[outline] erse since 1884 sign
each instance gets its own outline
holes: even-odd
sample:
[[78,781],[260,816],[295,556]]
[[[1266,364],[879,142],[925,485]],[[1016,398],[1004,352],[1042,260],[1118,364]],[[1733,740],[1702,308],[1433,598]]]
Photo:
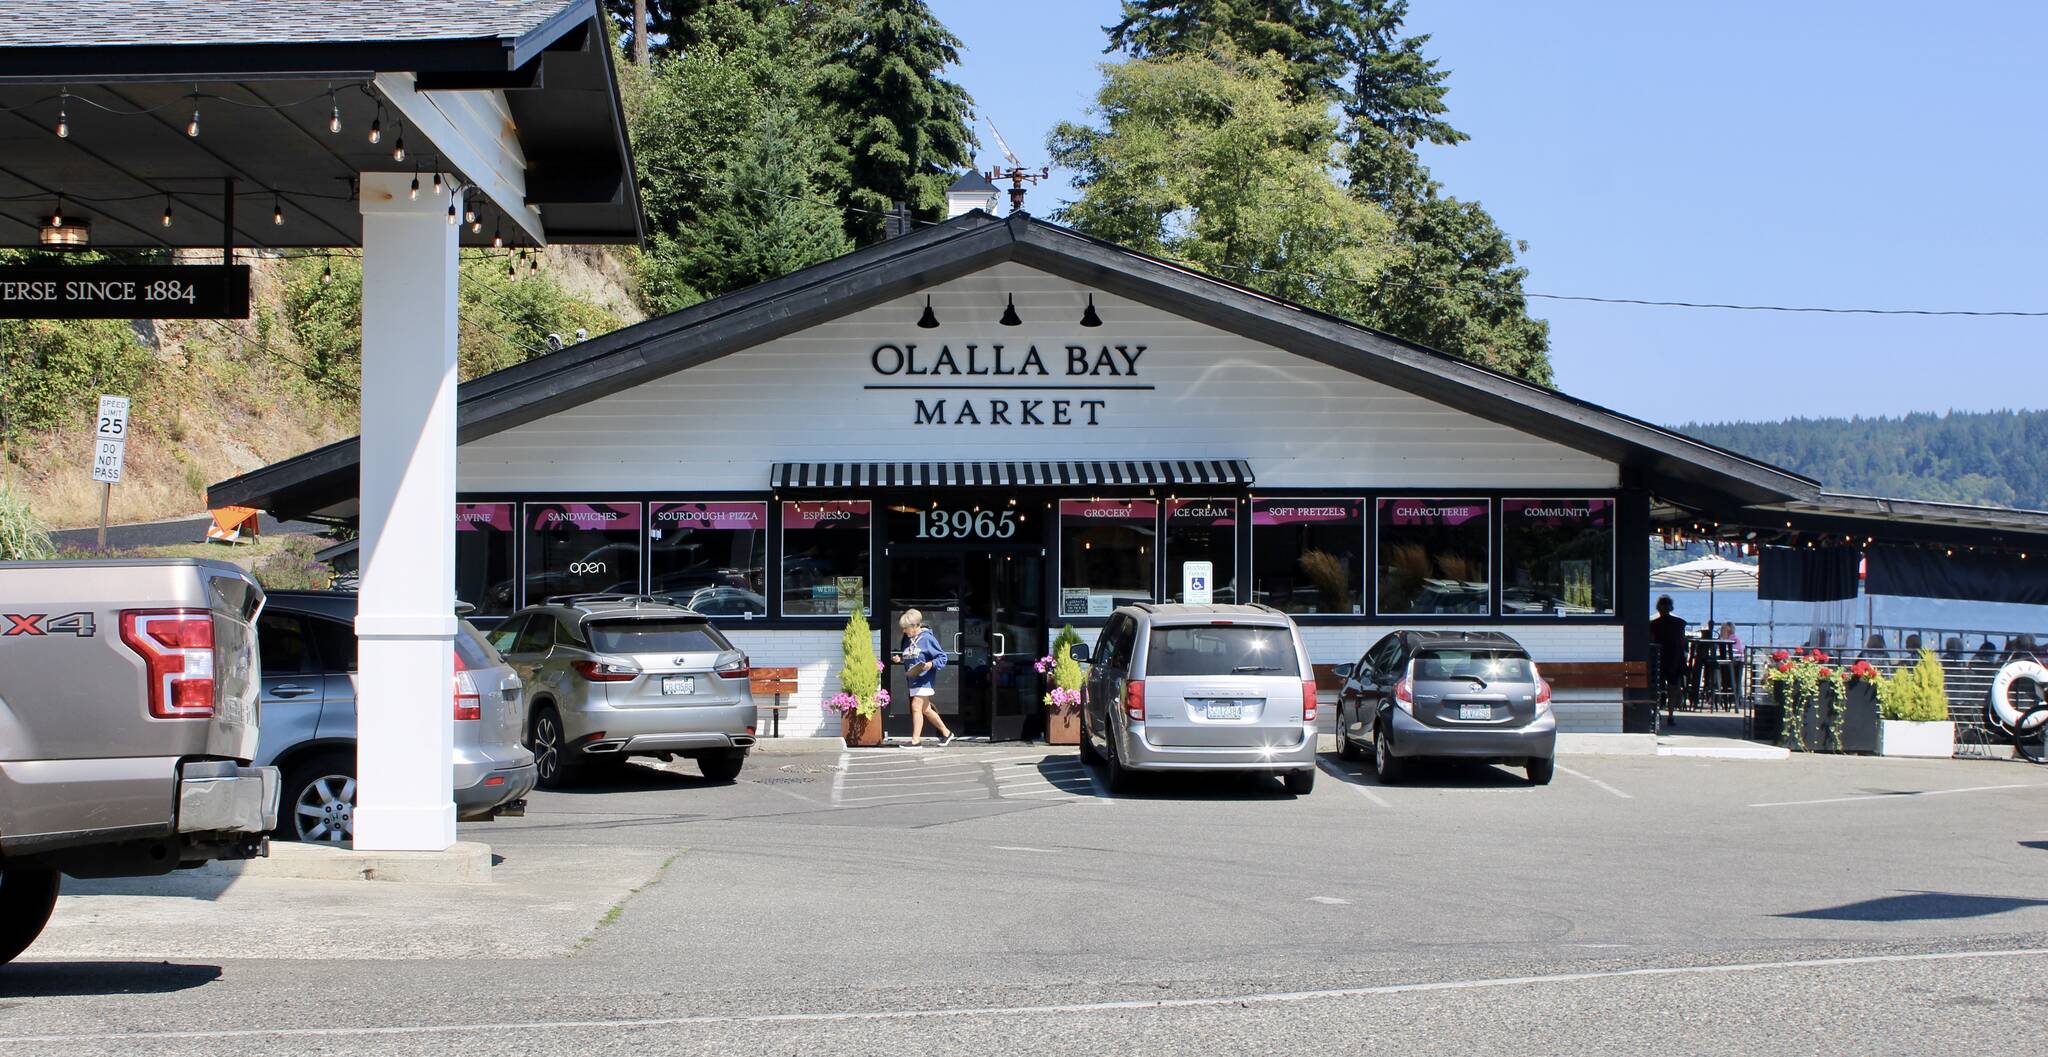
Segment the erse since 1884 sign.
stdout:
[[250,272],[247,265],[82,266],[0,267],[0,319],[237,319],[249,317]]

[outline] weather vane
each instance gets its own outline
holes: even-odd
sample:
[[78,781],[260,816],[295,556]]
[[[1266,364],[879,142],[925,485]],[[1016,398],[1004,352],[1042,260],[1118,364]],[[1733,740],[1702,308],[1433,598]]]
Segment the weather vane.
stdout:
[[984,115],[1003,154],[1010,164],[1008,168],[997,167],[986,174],[991,182],[1009,181],[1010,212],[1015,212],[1022,208],[1028,184],[1034,184],[1049,177],[1049,167],[1043,166],[1034,171],[1027,168],[1013,152],[991,118]]

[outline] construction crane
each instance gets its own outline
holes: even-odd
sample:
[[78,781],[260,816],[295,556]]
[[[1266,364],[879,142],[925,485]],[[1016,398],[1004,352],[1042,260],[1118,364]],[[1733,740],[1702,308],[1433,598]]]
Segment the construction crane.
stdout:
[[1015,212],[1023,207],[1027,184],[1034,184],[1049,177],[1049,167],[1041,166],[1035,171],[1028,169],[1011,149],[992,119],[984,115],[1003,154],[1009,163],[1009,168],[994,168],[986,174],[992,183],[1009,182],[1010,211]]

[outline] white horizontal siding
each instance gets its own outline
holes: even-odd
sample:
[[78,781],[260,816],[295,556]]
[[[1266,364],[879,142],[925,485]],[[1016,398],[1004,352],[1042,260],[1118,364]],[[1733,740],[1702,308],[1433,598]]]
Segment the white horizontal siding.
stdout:
[[[1067,459],[1242,458],[1250,461],[1262,487],[1424,488],[1614,487],[1618,469],[1604,460],[1319,363],[1136,303],[1094,291],[1104,326],[1087,330],[1076,325],[1088,288],[1008,262],[928,290],[941,328],[916,329],[924,294],[896,300],[461,446],[459,486],[464,490],[764,490],[773,462]],[[984,364],[997,343],[1013,365],[1034,344],[1052,375],[1020,379],[1037,385],[1148,383],[1153,391],[916,393],[863,389],[867,384],[947,382],[994,384],[996,378],[882,376],[870,364],[875,347],[884,343],[915,343],[920,362],[929,363],[943,344],[964,364],[967,343],[978,345]],[[1103,399],[1096,426],[912,425],[919,397],[946,400],[949,413],[970,397],[987,417],[987,401],[1035,399]],[[1065,377],[1067,345],[1144,347],[1135,376]],[[1011,294],[1026,325],[1007,329],[994,322]]]

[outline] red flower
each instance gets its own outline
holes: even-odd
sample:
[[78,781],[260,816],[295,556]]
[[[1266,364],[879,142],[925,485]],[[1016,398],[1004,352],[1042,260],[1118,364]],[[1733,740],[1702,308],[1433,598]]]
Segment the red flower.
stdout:
[[1830,659],[1829,655],[1823,651],[1816,650],[1813,654],[1813,660],[1817,663],[1823,664],[1827,663]]
[[1791,662],[1787,661],[1779,665],[1777,670],[1781,673],[1788,673],[1792,671],[1794,666]]
[[1790,656],[1789,652],[1784,650],[1778,650],[1772,654],[1772,660],[1781,664],[1787,661]]
[[1819,669],[1818,674],[1820,678],[1824,679],[1831,678],[1833,674],[1832,670],[1829,668],[1824,666]]

